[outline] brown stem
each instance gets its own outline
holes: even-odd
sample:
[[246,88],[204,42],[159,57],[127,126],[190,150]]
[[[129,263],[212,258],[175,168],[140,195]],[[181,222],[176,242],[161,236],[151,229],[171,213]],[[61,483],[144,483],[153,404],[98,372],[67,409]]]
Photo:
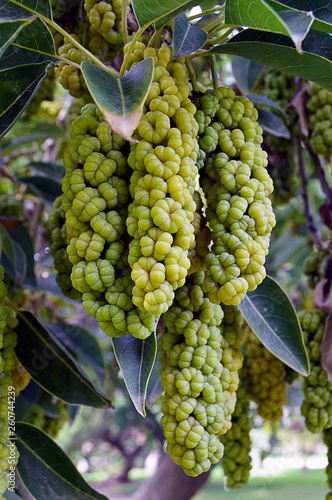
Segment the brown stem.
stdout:
[[314,223],[312,215],[310,211],[310,207],[308,194],[307,189],[307,179],[304,167],[303,154],[301,142],[301,138],[298,136],[296,136],[296,143],[297,157],[298,169],[300,181],[300,189],[303,202],[303,208],[304,214],[306,221],[306,226],[312,238],[314,243],[318,249],[323,250],[323,245],[322,243],[316,227]]
[[306,142],[306,147],[314,165],[316,173],[321,185],[322,189],[326,196],[326,200],[328,209],[332,217],[332,191],[326,179],[324,171],[322,167],[321,162],[319,158],[314,152],[310,144]]

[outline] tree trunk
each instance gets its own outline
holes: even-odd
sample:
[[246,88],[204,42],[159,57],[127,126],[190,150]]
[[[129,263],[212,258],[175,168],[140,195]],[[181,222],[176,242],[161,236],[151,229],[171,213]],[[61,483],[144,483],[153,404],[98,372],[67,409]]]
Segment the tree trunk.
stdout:
[[183,472],[182,468],[174,463],[167,453],[163,453],[159,462],[155,475],[151,478],[145,481],[135,494],[130,498],[133,500],[190,500],[209,478],[210,471],[202,474],[195,478],[188,476]]

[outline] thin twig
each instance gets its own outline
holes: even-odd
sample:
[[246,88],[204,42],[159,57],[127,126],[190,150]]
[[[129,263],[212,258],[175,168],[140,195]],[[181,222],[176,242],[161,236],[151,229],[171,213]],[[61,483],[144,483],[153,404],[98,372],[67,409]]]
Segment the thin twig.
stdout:
[[303,202],[303,210],[306,221],[306,226],[312,238],[315,245],[321,250],[323,250],[323,245],[321,240],[317,229],[314,223],[312,215],[310,211],[310,207],[308,194],[307,189],[307,179],[304,167],[303,155],[301,139],[297,134],[296,139],[297,160],[300,182],[300,189]]
[[321,162],[318,156],[314,152],[310,144],[306,142],[306,147],[314,165],[315,170],[318,178],[320,182],[322,189],[326,196],[326,200],[328,209],[332,218],[332,191],[326,179],[324,171],[322,167]]
[[217,90],[219,86],[218,70],[216,62],[216,58],[214,54],[209,56],[211,66],[211,70],[212,76],[213,86],[214,90]]
[[186,65],[189,75],[193,88],[194,91],[198,91],[198,86],[195,73],[190,63],[188,58],[186,56],[185,61]]
[[127,16],[128,13],[127,8],[127,2],[124,0],[123,0],[122,5],[122,22],[123,40],[125,46],[128,42],[128,35]]

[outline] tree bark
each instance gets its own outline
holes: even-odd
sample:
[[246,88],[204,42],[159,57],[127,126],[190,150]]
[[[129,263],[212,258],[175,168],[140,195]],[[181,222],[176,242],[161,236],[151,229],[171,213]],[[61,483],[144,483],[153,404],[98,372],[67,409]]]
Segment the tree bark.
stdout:
[[210,471],[206,472],[195,478],[188,476],[183,472],[182,468],[174,463],[167,453],[163,453],[159,462],[155,475],[151,478],[145,481],[142,485],[131,498],[131,500],[190,500],[209,478]]

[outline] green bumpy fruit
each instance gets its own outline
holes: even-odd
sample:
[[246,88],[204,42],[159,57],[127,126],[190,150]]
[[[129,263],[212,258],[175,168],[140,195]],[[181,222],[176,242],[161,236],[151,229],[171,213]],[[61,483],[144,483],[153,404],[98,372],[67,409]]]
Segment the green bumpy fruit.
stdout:
[[56,280],[63,294],[73,300],[80,300],[82,295],[79,291],[73,288],[70,278],[73,266],[68,257],[66,249],[67,247],[67,237],[65,221],[65,213],[62,208],[61,199],[61,195],[55,199],[52,212],[50,213],[49,218],[45,224],[45,230],[50,236],[50,250],[54,260],[54,268],[57,274]]
[[309,287],[315,289],[318,282],[322,280],[323,276],[323,264],[326,259],[326,253],[313,250],[309,256],[305,259],[304,264],[304,273],[308,279],[308,283]]
[[[67,246],[66,253],[71,270],[70,275],[72,286],[82,297],[84,309],[97,320],[100,327],[108,336],[117,337],[130,333],[143,340],[155,330],[156,315],[151,312],[138,310],[133,297],[134,283],[131,279],[126,248],[128,244],[125,226],[128,213],[128,205],[131,201],[128,188],[129,180],[129,170],[126,159],[128,146],[123,139],[112,133],[110,127],[99,110],[95,105],[89,104],[82,108],[82,113],[73,122],[70,129],[70,144],[64,155],[64,165],[67,170],[62,182],[62,208],[65,215],[66,232],[65,238]],[[150,260],[148,266],[152,281],[160,279],[160,270]],[[143,266],[137,270],[141,280],[150,280]]]
[[237,397],[236,404],[232,418],[232,427],[221,437],[221,441],[224,446],[224,455],[221,461],[225,476],[225,486],[229,489],[241,488],[243,485],[248,483],[250,471],[252,469],[250,452],[251,450],[249,408],[249,389],[244,368],[240,370],[240,383],[237,392]]
[[[325,429],[323,432],[323,438],[324,442],[327,447],[328,448],[327,453],[328,464],[325,470],[326,471],[327,479],[327,483],[330,490],[332,490],[332,427],[328,428],[330,429]],[[331,500],[332,496],[332,491],[329,491],[326,496],[326,500]]]
[[213,247],[206,257],[207,274],[205,285],[211,301],[228,305],[238,305],[248,291],[255,290],[265,277],[266,273],[264,265],[269,246],[271,231],[275,224],[275,218],[269,197],[273,190],[273,184],[267,170],[267,154],[262,148],[262,130],[257,121],[258,114],[252,103],[245,97],[237,97],[231,88],[222,87],[208,93],[197,101],[199,110],[196,114],[200,120],[203,113],[209,126],[201,125],[199,145],[205,154],[204,167],[200,171],[204,193],[208,202],[207,219],[212,232]]
[[[89,24],[89,34],[95,39],[98,37],[105,41],[108,45],[115,46],[121,44],[123,40],[122,13],[122,0],[106,0],[102,1],[96,0],[85,0],[84,4],[84,8],[87,13]],[[129,12],[129,0],[124,0],[127,5],[127,12]]]
[[314,152],[318,155],[324,156],[328,161],[331,159],[332,151],[332,93],[331,93],[315,84],[313,84],[308,90],[309,98],[306,105],[309,117],[310,143]]
[[30,375],[23,367],[19,362],[17,358],[15,356],[15,360],[13,365],[11,369],[11,373],[12,377],[13,385],[15,388],[15,396],[17,397],[20,393],[20,392],[26,388],[29,383],[31,379]]
[[14,349],[16,345],[16,335],[13,330],[18,324],[15,313],[5,305],[5,300],[7,293],[7,289],[3,282],[4,276],[4,269],[0,265],[0,373],[0,463],[0,495],[1,499],[8,486],[10,467],[16,465],[18,458],[18,452],[12,441],[9,419],[10,410],[12,410],[9,405],[11,399],[15,394],[15,388],[13,385],[12,371],[15,361]]
[[236,402],[236,392],[239,381],[238,372],[242,364],[241,348],[244,338],[242,327],[242,318],[239,312],[233,307],[216,305],[212,304],[203,291],[204,272],[195,272],[188,277],[186,285],[176,291],[174,303],[164,315],[167,332],[161,339],[160,344],[161,381],[164,391],[161,422],[167,442],[167,450],[174,462],[181,466],[187,475],[196,476],[208,470],[212,464],[218,463],[223,454],[223,447],[220,436],[226,433],[231,426],[231,418]]
[[316,308],[313,313],[305,311],[300,311],[299,316],[310,363],[310,372],[309,376],[305,378],[302,387],[304,395],[304,400],[301,407],[301,412],[305,419],[306,426],[310,432],[317,433],[332,426],[332,382],[328,382],[328,375],[322,365],[322,359],[320,347],[324,332],[326,314]]
[[79,0],[51,0],[51,5],[53,17],[55,19],[61,18],[63,15],[67,13],[72,9],[78,6],[79,2]]
[[58,401],[56,404],[54,409],[58,416],[52,416],[47,414],[44,409],[37,404],[32,405],[27,415],[26,420],[29,423],[34,425],[42,430],[48,434],[51,438],[56,438],[63,427],[69,420],[69,414],[67,405],[63,401]]
[[286,372],[283,363],[264,347],[257,337],[250,331],[246,342],[245,365],[248,382],[248,390],[251,398],[258,406],[257,411],[260,416],[266,420],[273,422],[278,421],[282,416],[283,412],[282,408],[286,402],[286,392],[287,388],[286,379]]
[[[85,81],[80,69],[63,61],[55,68],[55,73],[60,83],[64,89],[68,90],[73,97],[80,98],[89,94]],[[79,50],[67,39],[65,39],[63,45],[59,46],[58,53],[59,55],[79,65],[84,61],[89,61],[89,58]],[[78,36],[74,34],[70,35],[78,42],[81,42]]]
[[174,291],[179,287],[183,286],[190,267],[188,252],[194,248],[194,229],[193,224],[196,205],[193,197],[198,170],[195,164],[197,159],[198,145],[196,138],[198,126],[194,116],[196,108],[188,98],[190,90],[187,71],[183,61],[171,62],[171,50],[165,45],[159,49],[147,48],[139,41],[130,57],[131,66],[146,58],[153,57],[155,62],[153,82],[145,102],[145,108],[134,137],[138,141],[132,143],[128,162],[133,170],[129,189],[134,201],[129,207],[129,216],[127,220],[127,228],[129,235],[134,238],[129,247],[129,262],[132,269],[131,276],[135,283],[133,290],[133,303],[143,312],[149,312],[157,316],[167,311],[174,298]]

